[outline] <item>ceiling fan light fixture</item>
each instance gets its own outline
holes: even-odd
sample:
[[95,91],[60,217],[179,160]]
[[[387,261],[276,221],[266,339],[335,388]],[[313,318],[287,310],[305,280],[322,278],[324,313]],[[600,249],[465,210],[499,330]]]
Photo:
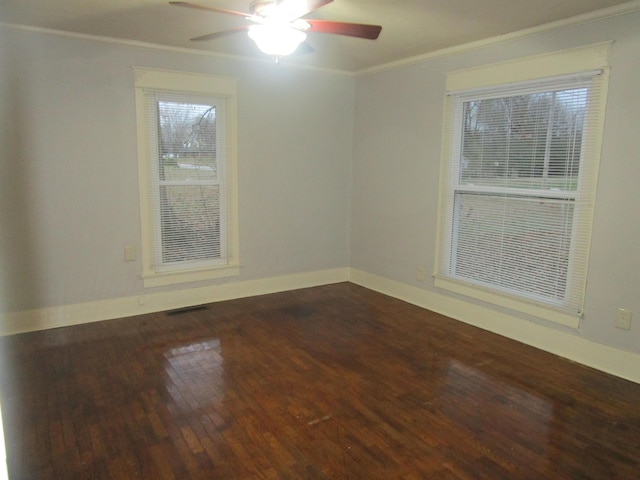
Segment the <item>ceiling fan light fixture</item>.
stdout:
[[302,31],[292,27],[290,24],[258,24],[249,26],[248,36],[255,41],[259,49],[265,54],[278,57],[292,54],[296,49],[306,38],[306,34]]

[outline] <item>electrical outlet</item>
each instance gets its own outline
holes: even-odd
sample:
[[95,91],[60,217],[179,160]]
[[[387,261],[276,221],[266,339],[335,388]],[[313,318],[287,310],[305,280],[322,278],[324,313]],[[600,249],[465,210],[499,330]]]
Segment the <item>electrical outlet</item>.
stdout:
[[628,309],[618,308],[616,313],[615,326],[618,328],[626,330],[630,330],[631,326],[632,311]]
[[135,261],[136,257],[136,251],[135,246],[131,245],[127,245],[124,249],[124,258],[125,262],[130,262]]
[[416,279],[421,282],[424,282],[426,279],[426,272],[424,267],[418,267],[416,271]]

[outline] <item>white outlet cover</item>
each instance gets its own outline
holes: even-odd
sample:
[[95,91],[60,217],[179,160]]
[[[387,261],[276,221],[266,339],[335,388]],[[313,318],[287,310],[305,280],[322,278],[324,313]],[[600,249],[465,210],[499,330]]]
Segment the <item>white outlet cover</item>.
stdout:
[[619,308],[616,313],[615,327],[626,330],[630,330],[631,326],[632,311],[627,309]]
[[127,245],[129,246],[125,246],[124,253],[125,261],[129,262],[131,261],[135,261],[136,257],[136,251],[135,246],[131,245]]

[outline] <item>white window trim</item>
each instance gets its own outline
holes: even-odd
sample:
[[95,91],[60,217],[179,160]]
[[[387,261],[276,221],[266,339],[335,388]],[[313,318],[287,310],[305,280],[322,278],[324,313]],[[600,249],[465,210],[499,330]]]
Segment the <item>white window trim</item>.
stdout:
[[[601,70],[604,77],[599,108],[602,113],[595,132],[595,173],[596,177],[599,164],[604,126],[604,116],[609,69],[608,58],[611,41],[598,44],[494,64],[447,73],[446,84],[447,92],[479,89],[562,76],[597,70]],[[434,273],[434,286],[440,288],[485,302],[573,328],[578,328],[583,312],[569,313],[551,306],[484,289],[476,285],[439,275],[439,271],[445,271],[446,267],[440,265],[442,245],[443,231],[451,225],[453,212],[444,208],[445,196],[448,186],[451,170],[449,165],[455,146],[451,139],[455,129],[451,116],[454,111],[451,102],[457,101],[450,95],[445,95],[441,157],[440,192],[438,211],[436,247],[436,261]]]
[[[138,174],[140,198],[142,278],[145,288],[201,281],[239,275],[240,269],[238,231],[237,171],[237,81],[232,78],[192,73],[134,67],[138,150]],[[227,98],[226,109],[226,124],[228,141],[225,161],[228,187],[232,193],[227,198],[228,219],[226,235],[228,258],[224,265],[218,265],[176,270],[154,268],[155,260],[152,247],[155,232],[150,220],[150,192],[149,172],[154,168],[150,163],[150,156],[146,139],[147,131],[144,102],[144,91],[149,88],[184,93],[223,96]]]

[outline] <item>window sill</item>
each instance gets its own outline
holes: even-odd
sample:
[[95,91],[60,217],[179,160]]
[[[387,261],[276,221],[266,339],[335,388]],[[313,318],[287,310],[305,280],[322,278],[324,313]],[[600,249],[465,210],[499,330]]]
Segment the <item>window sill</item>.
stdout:
[[240,264],[234,264],[211,268],[201,269],[185,270],[166,272],[150,272],[143,275],[144,288],[148,288],[178,284],[202,281],[227,277],[238,276],[240,272]]
[[435,287],[480,300],[492,304],[530,315],[575,329],[579,327],[580,320],[581,316],[577,313],[573,314],[554,309],[551,307],[540,304],[531,303],[504,295],[497,294],[473,285],[442,278],[436,276],[435,281]]

